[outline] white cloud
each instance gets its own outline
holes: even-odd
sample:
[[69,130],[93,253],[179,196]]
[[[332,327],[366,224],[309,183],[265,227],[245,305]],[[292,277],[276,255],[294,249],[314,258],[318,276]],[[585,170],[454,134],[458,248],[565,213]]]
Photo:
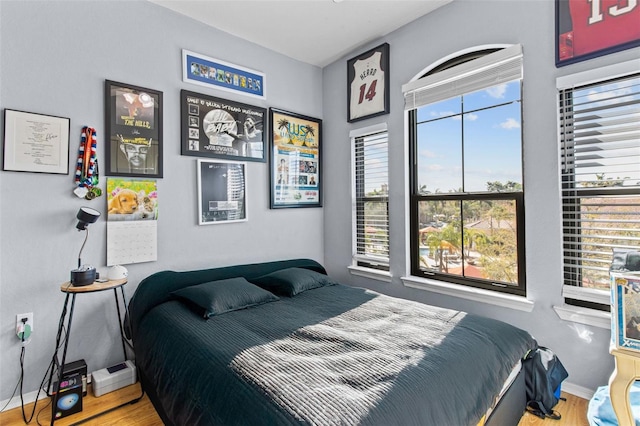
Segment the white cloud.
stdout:
[[421,157],[430,158],[435,158],[436,156],[436,154],[432,151],[424,149],[425,150],[421,150],[419,154]]
[[465,114],[464,116],[466,120],[473,121],[477,120],[480,117],[476,114],[470,113],[469,114]]
[[486,91],[491,97],[500,99],[505,97],[504,96],[507,88],[507,84],[502,84],[486,89]]
[[609,105],[614,104],[620,102],[618,98],[632,93],[630,88],[621,86],[619,83],[614,83],[603,87],[599,90],[590,90],[587,97],[590,102],[598,102],[598,106]]
[[441,165],[438,164],[428,165],[428,170],[433,171],[440,171],[444,170],[444,167]]
[[500,127],[504,129],[510,130],[511,129],[516,129],[520,128],[520,123],[514,119],[512,118],[508,118],[507,120],[501,123],[500,122]]
[[438,111],[433,111],[429,114],[433,117],[443,117],[450,116],[455,114],[457,114],[452,111],[442,111],[436,112]]

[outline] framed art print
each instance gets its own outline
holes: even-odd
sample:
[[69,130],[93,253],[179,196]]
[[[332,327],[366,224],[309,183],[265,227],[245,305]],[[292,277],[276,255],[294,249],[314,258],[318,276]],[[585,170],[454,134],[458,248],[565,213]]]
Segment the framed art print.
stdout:
[[106,156],[105,176],[120,176],[158,178],[162,177],[162,161],[163,139],[162,122],[163,118],[162,107],[163,92],[150,89],[112,81],[106,80],[105,84],[106,142],[105,152]]
[[614,347],[640,351],[640,273],[622,273],[610,272],[612,299],[611,307],[612,329],[611,339]]
[[322,125],[322,120],[303,115],[272,108],[269,112],[270,144],[270,176],[271,208],[312,207],[322,207],[321,155]]
[[232,160],[266,162],[265,149],[264,121],[266,120],[266,109],[188,91],[181,90],[181,155],[204,157],[214,157]]
[[623,2],[616,0],[555,0],[556,16],[556,66],[559,67],[630,48],[640,46],[640,9],[635,2]]
[[70,119],[62,117],[5,109],[4,112],[3,171],[20,171],[59,174],[69,174]]
[[262,99],[266,99],[266,78],[264,73],[241,66],[233,64],[186,50],[183,49],[182,53],[183,81],[194,84],[258,98]]
[[348,114],[347,121],[352,122],[389,113],[389,44],[385,43],[347,61],[347,108]]
[[214,160],[197,159],[199,225],[216,224],[247,221],[246,197],[246,163]]

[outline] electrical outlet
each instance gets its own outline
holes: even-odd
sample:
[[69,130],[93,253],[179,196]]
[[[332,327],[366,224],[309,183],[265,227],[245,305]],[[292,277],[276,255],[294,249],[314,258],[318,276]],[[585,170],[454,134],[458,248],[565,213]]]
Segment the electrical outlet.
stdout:
[[16,333],[18,337],[22,340],[24,335],[24,340],[29,339],[34,329],[34,318],[33,313],[25,313],[16,315]]

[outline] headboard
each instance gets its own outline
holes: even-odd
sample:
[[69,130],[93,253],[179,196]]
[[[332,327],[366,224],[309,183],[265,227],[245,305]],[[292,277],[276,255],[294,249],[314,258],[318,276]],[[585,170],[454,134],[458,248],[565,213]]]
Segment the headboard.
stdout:
[[325,268],[316,261],[309,259],[292,259],[251,264],[237,265],[199,270],[179,272],[173,271],[163,271],[155,273],[143,279],[139,284],[129,303],[125,329],[127,336],[135,338],[138,325],[146,313],[156,306],[172,298],[170,293],[181,288],[201,283],[236,277],[254,278],[282,269],[297,267],[310,269],[327,275]]

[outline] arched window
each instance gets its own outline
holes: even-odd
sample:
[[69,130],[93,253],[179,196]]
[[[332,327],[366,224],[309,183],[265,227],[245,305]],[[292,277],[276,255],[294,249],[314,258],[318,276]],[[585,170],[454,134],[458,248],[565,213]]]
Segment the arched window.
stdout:
[[419,79],[404,85],[405,109],[409,112],[411,275],[521,295],[526,295],[524,259],[524,192],[522,165],[522,50],[520,45],[497,49],[482,49],[453,58],[435,67]]

